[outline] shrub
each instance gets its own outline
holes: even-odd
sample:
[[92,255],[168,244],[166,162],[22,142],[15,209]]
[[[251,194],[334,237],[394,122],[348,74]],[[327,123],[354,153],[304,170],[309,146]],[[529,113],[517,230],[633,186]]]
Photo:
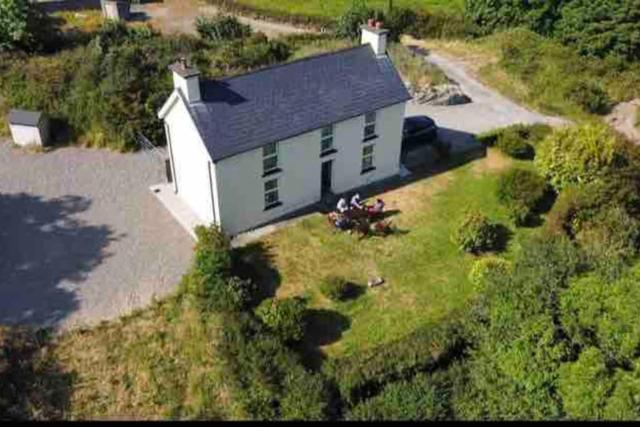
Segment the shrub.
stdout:
[[547,192],[547,185],[544,179],[534,171],[515,167],[517,168],[512,168],[500,175],[498,182],[497,192],[498,200],[508,208],[510,215],[517,225],[526,224],[532,217],[535,213],[544,197]]
[[277,40],[273,41],[268,39],[263,33],[257,33],[249,38],[228,43],[223,46],[214,61],[214,65],[219,68],[225,70],[225,73],[233,73],[239,71],[244,71],[263,66],[279,63],[289,58],[291,54],[291,49],[288,44]]
[[304,336],[306,304],[301,298],[295,298],[277,299],[271,298],[263,301],[256,310],[256,315],[279,337],[286,342],[296,342],[301,340]]
[[198,226],[194,229],[197,238],[197,242],[194,250],[195,254],[194,265],[195,270],[201,274],[206,278],[215,276],[220,277],[227,277],[231,270],[231,247],[229,238],[223,233],[219,227],[215,225],[206,227],[202,226]]
[[510,131],[506,131],[498,135],[496,143],[496,147],[506,154],[513,158],[529,160],[533,159],[535,152],[533,146],[520,136],[518,132]]
[[508,274],[512,268],[512,264],[508,261],[499,257],[488,256],[479,259],[475,261],[468,275],[469,280],[478,291],[482,290],[486,281],[487,280],[494,275],[499,274]]
[[447,388],[433,380],[433,377],[423,374],[419,374],[410,380],[406,380],[391,384],[385,387],[380,394],[366,401],[355,406],[346,416],[346,420],[360,420],[373,421],[377,420],[402,421],[445,420],[449,414],[449,394]]
[[500,234],[499,225],[490,221],[487,217],[480,213],[472,211],[467,213],[458,226],[453,236],[454,241],[462,251],[477,254],[483,252],[492,251],[500,249],[502,239]]
[[252,30],[250,26],[241,23],[235,16],[220,14],[214,17],[206,17],[200,16],[196,18],[196,29],[201,38],[206,40],[219,42],[220,41],[239,39],[247,37],[252,34]]
[[429,11],[419,11],[417,15],[414,23],[407,31],[413,36],[420,39],[433,38],[444,38],[448,39],[457,38],[462,38],[474,34],[476,30],[472,23],[468,22],[463,15],[456,13]]
[[396,381],[410,378],[421,372],[428,372],[438,367],[446,366],[451,359],[460,355],[465,345],[461,324],[456,321],[445,320],[434,326],[423,327],[416,330],[407,336],[382,345],[360,351],[349,356],[330,359],[323,367],[327,375],[335,381],[343,401],[349,407],[354,405],[378,393],[386,384]]
[[603,210],[593,218],[587,220],[576,235],[576,240],[585,251],[588,260],[591,264],[608,277],[615,277],[619,272],[623,264],[637,255],[640,242],[640,223],[629,215],[625,210],[617,206],[613,206]]
[[384,18],[385,29],[386,27],[389,31],[389,37],[391,41],[398,41],[403,33],[407,32],[417,21],[417,14],[412,9],[395,7],[388,12]]
[[601,178],[623,162],[621,147],[616,137],[606,125],[593,123],[579,126],[560,128],[547,137],[539,147],[535,162],[537,169],[546,177],[556,189],[560,190],[570,184],[589,183]]
[[304,419],[317,420],[326,418],[329,404],[327,388],[320,376],[310,373],[302,366],[298,357],[292,350],[283,344],[281,339],[270,332],[249,313],[228,313],[222,321],[224,327],[219,346],[220,352],[226,363],[226,371],[236,390],[234,394],[250,418],[261,420],[290,419]]
[[332,275],[324,278],[321,282],[319,288],[321,293],[326,297],[334,301],[341,301],[351,296],[353,292],[353,285],[348,281],[341,277]]
[[569,87],[566,96],[580,106],[586,111],[590,113],[602,115],[607,114],[611,109],[612,102],[607,93],[596,83],[582,80],[581,80],[570,86]]
[[366,23],[369,18],[380,19],[382,18],[382,13],[374,10],[366,6],[366,2],[360,1],[354,1],[350,7],[341,15],[336,19],[335,29],[336,37],[356,39],[360,37],[360,26]]
[[[501,140],[505,140],[499,148],[513,157],[529,159],[534,157],[534,148],[552,131],[551,127],[545,124],[533,124],[531,125],[517,124],[506,127],[497,129],[480,134],[477,137],[478,141],[489,147],[496,145]],[[522,142],[515,141],[520,139]]]
[[308,373],[303,368],[299,367],[290,371],[285,378],[283,382],[283,387],[284,391],[279,403],[280,417],[284,420],[304,420],[315,421],[327,419],[329,411],[330,393],[321,375]]

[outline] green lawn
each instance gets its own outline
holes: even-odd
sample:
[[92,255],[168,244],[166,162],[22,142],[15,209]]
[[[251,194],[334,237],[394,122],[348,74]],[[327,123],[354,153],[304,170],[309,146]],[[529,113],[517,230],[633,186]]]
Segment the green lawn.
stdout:
[[[475,294],[466,276],[474,258],[459,252],[449,237],[467,208],[476,208],[507,225],[506,211],[496,201],[495,190],[498,173],[513,162],[491,149],[488,156],[452,171],[420,180],[383,194],[388,209],[398,211],[391,218],[402,232],[386,238],[376,237],[361,241],[354,235],[333,232],[323,215],[316,214],[295,225],[285,228],[244,250],[244,255],[254,255],[246,261],[254,262],[260,257],[269,261],[269,271],[263,265],[261,283],[271,282],[277,289],[277,297],[304,295],[309,296],[311,308],[316,310],[313,317],[311,342],[329,355],[347,354],[403,336],[418,326],[438,321],[453,310],[460,308]],[[348,302],[332,303],[317,291],[320,279],[329,274],[338,274],[360,285],[365,285],[370,276],[384,277],[388,284],[378,288],[365,290],[363,294]],[[508,250],[512,250],[518,240],[531,231],[518,229],[512,239]]]
[[[318,17],[333,18],[339,15],[347,9],[351,4],[353,0],[240,0],[236,0],[237,3],[259,9],[281,13],[288,13],[296,15],[302,15]],[[406,7],[418,10],[422,10],[455,11],[463,9],[464,0],[393,0],[394,7]],[[386,10],[388,6],[388,0],[367,0],[368,6],[382,10]]]

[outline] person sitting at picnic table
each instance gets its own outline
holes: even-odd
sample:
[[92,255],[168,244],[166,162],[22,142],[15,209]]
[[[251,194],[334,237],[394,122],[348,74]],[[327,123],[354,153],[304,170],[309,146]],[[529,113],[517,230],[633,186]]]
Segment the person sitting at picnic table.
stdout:
[[338,212],[343,213],[344,213],[349,210],[349,207],[348,206],[345,198],[340,198],[340,199],[337,204],[337,208]]
[[363,205],[360,202],[360,197],[359,193],[355,193],[351,199],[350,204],[351,208],[354,209],[362,210],[363,209]]
[[336,218],[334,223],[337,229],[344,230],[349,228],[350,223],[346,216],[341,214],[338,214]]
[[370,214],[380,214],[383,212],[385,205],[384,201],[382,199],[378,198],[373,206],[369,207],[368,209]]

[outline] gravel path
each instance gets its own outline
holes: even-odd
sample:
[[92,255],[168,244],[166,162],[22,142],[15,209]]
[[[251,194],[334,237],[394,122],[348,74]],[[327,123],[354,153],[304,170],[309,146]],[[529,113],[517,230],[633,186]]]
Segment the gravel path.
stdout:
[[[148,3],[132,6],[132,12],[139,12],[145,14],[152,25],[165,33],[195,33],[195,19],[199,16],[213,16],[219,11],[215,6],[209,5],[197,0],[165,0],[161,3]],[[304,29],[283,23],[259,20],[243,16],[237,16],[241,22],[251,26],[257,32],[263,32],[269,37],[275,37],[287,34],[309,32],[309,30]]]
[[637,117],[636,113],[640,106],[640,99],[636,99],[632,101],[620,103],[614,107],[613,111],[606,117],[606,121],[619,132],[623,134],[635,144],[640,144],[640,129],[636,124]]
[[111,319],[146,305],[155,297],[161,297],[173,291],[190,262],[193,241],[148,190],[149,185],[164,181],[162,162],[146,153],[124,154],[70,147],[57,149],[47,153],[30,153],[0,141],[0,311],[0,323],[27,323],[65,328]]
[[472,103],[454,106],[438,106],[422,105],[412,102],[408,104],[407,115],[426,115],[431,117],[442,127],[470,133],[480,133],[496,128],[519,123],[529,124],[538,123],[547,123],[554,126],[564,125],[568,123],[565,119],[543,115],[519,105],[486,86],[469,74],[464,63],[460,61],[445,57],[437,53],[417,50],[425,55],[425,59],[438,67],[450,78],[460,84],[461,88],[473,101]]

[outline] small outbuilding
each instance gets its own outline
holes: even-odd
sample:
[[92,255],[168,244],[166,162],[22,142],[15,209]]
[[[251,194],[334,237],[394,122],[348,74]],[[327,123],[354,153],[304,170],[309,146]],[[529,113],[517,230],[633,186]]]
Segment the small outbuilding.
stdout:
[[11,109],[9,115],[9,123],[10,129],[14,143],[21,146],[43,146],[48,144],[49,140],[49,121],[45,114],[41,112],[37,112],[15,109]]

